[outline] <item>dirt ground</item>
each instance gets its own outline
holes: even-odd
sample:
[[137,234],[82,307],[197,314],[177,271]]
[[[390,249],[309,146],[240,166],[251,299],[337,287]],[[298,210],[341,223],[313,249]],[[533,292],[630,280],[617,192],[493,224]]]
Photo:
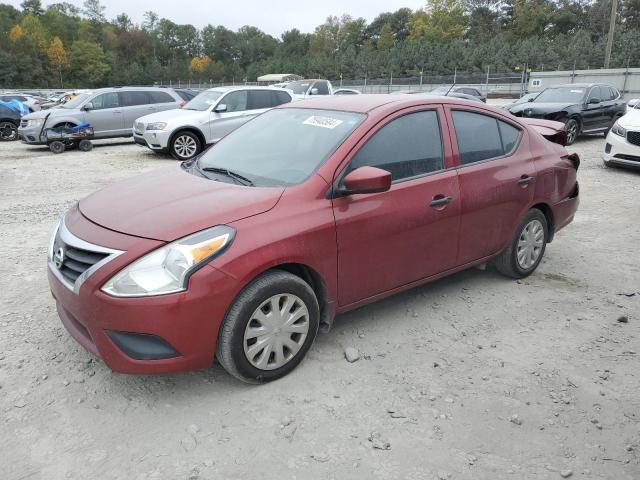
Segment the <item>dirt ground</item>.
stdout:
[[[48,235],[58,216],[79,199],[109,183],[174,161],[127,142],[101,142],[89,155],[74,151],[55,156],[45,149],[28,147],[17,142],[0,145],[0,480],[37,479],[445,479],[513,479],[596,478],[638,480],[640,472],[640,173],[603,168],[600,157],[604,142],[601,136],[578,141],[572,149],[581,154],[581,206],[574,222],[556,236],[537,272],[524,281],[511,281],[489,271],[470,270],[343,315],[330,333],[320,335],[305,361],[288,378],[263,386],[246,386],[228,375],[217,365],[206,371],[168,376],[128,376],[113,373],[68,336],[57,316],[44,273]],[[362,357],[352,364],[345,360],[344,351],[356,347]]]

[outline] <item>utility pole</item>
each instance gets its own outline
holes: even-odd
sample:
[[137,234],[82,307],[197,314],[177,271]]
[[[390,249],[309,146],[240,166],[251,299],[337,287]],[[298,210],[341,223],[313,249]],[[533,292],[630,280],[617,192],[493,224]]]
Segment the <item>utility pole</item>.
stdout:
[[610,22],[605,56],[604,68],[607,69],[609,68],[614,37],[615,24],[616,20],[617,10],[617,0],[611,0],[612,2]]

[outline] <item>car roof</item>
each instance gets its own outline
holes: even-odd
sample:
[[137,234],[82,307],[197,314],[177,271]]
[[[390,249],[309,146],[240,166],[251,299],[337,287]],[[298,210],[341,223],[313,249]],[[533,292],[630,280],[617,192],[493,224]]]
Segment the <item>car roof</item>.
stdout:
[[284,89],[275,87],[267,86],[259,86],[243,85],[238,86],[223,86],[211,88],[205,91],[212,91],[221,92],[225,93],[230,91],[245,90],[266,90],[285,91]]
[[[341,111],[359,113],[368,113],[386,107],[391,107],[395,110],[414,106],[425,105],[451,104],[478,107],[479,102],[447,96],[431,95],[368,94],[360,94],[362,95],[344,96],[320,96],[310,99],[302,100],[282,105],[276,108],[302,108]],[[490,110],[500,111],[499,110],[482,104],[485,107]]]
[[118,86],[114,87],[108,87],[92,90],[88,92],[84,91],[77,91],[83,93],[99,93],[115,91],[119,91],[125,89],[131,91],[131,90],[136,91],[162,91],[171,90],[171,88],[159,87],[150,87],[128,86]]
[[611,85],[600,83],[574,83],[570,84],[564,84],[554,85],[547,88],[587,88],[595,86],[602,86],[611,87]]

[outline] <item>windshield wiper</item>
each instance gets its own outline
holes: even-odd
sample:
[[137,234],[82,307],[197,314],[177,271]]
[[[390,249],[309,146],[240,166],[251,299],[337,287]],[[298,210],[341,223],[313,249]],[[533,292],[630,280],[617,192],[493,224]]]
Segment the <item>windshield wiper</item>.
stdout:
[[235,180],[239,183],[246,186],[254,186],[254,183],[249,179],[235,172],[225,168],[217,167],[201,167],[200,170],[206,172],[211,172],[215,173],[222,174]]

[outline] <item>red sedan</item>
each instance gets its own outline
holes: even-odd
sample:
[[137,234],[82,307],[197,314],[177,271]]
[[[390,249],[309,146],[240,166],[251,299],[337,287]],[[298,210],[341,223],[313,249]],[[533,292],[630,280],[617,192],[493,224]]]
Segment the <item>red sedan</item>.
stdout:
[[319,329],[328,330],[337,314],[470,267],[489,263],[509,277],[522,278],[534,272],[555,233],[572,221],[578,205],[577,158],[563,148],[563,125],[537,120],[533,126],[496,108],[446,97],[359,95],[301,101],[271,110],[235,131],[194,161],[148,173],[108,187],[80,201],[55,228],[49,251],[49,280],[60,317],[72,336],[116,372],[156,373],[208,368],[216,357],[228,372],[247,382],[263,382],[279,378],[294,369],[308,351]]

